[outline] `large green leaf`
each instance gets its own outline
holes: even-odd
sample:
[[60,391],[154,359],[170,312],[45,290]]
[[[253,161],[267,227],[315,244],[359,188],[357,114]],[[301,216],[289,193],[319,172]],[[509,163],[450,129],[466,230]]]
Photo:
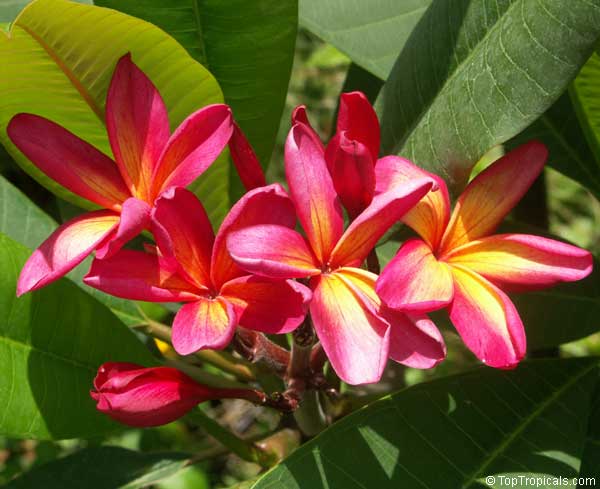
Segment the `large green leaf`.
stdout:
[[[51,217],[46,214],[0,174],[0,232],[30,249],[35,249],[55,230],[58,225]],[[70,278],[88,293],[107,306],[122,320],[128,324],[142,323],[144,319],[136,302],[118,298],[107,294],[83,284],[82,279],[89,269],[91,259],[88,259],[69,274]]]
[[577,359],[573,360],[543,360],[527,362],[514,371],[506,372],[483,367],[466,374],[446,378],[415,386],[386,397],[345,418],[300,448],[256,483],[254,489],[276,488],[283,489],[309,488],[313,489],[396,488],[402,487],[435,489],[488,487],[485,483],[485,476],[495,476],[497,481],[489,486],[501,488],[500,475],[522,474],[572,477],[578,475],[590,411],[591,392],[598,376],[598,359]]
[[600,391],[600,378],[597,383],[594,395],[592,408],[589,420],[587,437],[582,459],[580,477],[594,477],[596,481],[600,480]]
[[594,192],[600,200],[600,54],[594,53],[583,67],[571,86],[569,92],[573,101],[578,117],[589,144],[593,151],[595,158],[591,155],[586,157],[583,163],[578,165],[582,174],[580,178],[573,177]]
[[0,435],[21,438],[56,439],[96,436],[116,429],[116,425],[105,416],[97,412],[89,391],[98,366],[105,361],[126,361],[143,364],[152,362],[152,357],[142,343],[107,308],[65,278],[39,291],[17,298],[15,294],[17,277],[29,251],[8,237],[0,234],[0,269],[3,273],[0,288],[0,398],[2,409],[0,416]]
[[[18,14],[31,0],[3,0],[0,3],[0,24],[5,23],[8,25],[11,22],[16,18]],[[79,3],[89,4],[93,4],[93,0],[73,0]]]
[[47,463],[28,472],[6,485],[6,489],[29,489],[33,488],[56,489],[142,489],[172,475],[182,469],[189,461],[189,455],[182,453],[142,453],[118,447],[105,446],[87,448],[61,459]]
[[[19,152],[6,136],[6,127],[11,117],[19,112],[36,113],[57,122],[106,153],[111,154],[104,122],[104,108],[107,89],[117,58],[130,51],[134,60],[156,85],[164,99],[168,109],[171,126],[175,128],[190,113],[205,105],[223,101],[222,93],[215,79],[204,67],[192,59],[174,39],[151,24],[112,10],[60,0],[36,0],[25,8],[13,23],[9,35],[0,32],[0,58],[2,65],[2,75],[0,79],[0,140],[17,163],[37,180],[56,194],[83,207],[89,207],[90,203],[72,194],[47,177]],[[222,157],[207,173],[196,182],[194,188],[215,220],[222,218],[228,207],[228,160]]]
[[507,143],[507,148],[511,149],[532,139],[539,139],[549,148],[549,159],[548,164],[565,175],[575,180],[588,188],[600,199],[600,170],[587,142],[578,120],[571,100],[568,93],[564,93],[555,103],[530,126]]
[[398,55],[414,28],[432,0],[374,0],[350,3],[346,0],[300,0],[300,21],[301,25],[344,52],[356,63],[383,80],[387,78]]
[[592,52],[600,34],[600,0],[537,0],[458,0],[454,2],[439,1],[433,2],[411,34],[396,62],[384,89],[382,123],[383,128],[382,143],[384,153],[398,153],[443,176],[455,192],[466,183],[472,167],[488,149],[511,138],[527,127],[557,100]]
[[227,103],[231,105],[235,116],[249,139],[263,165],[268,164],[274,145],[284,105],[293,60],[298,18],[298,0],[260,0],[147,0],[96,0],[95,4],[113,8],[156,24],[177,39],[195,59],[205,65],[216,78],[222,89]]

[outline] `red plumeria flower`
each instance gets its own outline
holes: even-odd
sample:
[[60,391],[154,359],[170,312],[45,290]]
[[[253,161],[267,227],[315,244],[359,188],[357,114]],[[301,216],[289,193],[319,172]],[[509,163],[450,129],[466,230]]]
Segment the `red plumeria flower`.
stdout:
[[97,403],[97,409],[123,424],[136,427],[150,427],[169,423],[185,415],[198,404],[210,400],[229,398],[239,398],[254,401],[260,400],[255,391],[243,389],[217,389],[200,384],[185,374],[172,367],[160,367],[146,368],[132,363],[106,363],[101,365],[94,380],[94,389],[89,393]]
[[540,142],[530,142],[511,151],[477,176],[459,197],[451,216],[448,192],[442,179],[420,169],[404,159],[392,156],[381,159],[376,169],[378,192],[384,192],[411,179],[428,176],[437,180],[439,191],[428,195],[413,209],[402,217],[402,221],[414,229],[423,239],[409,239],[401,247],[397,255],[385,268],[378,280],[376,290],[384,302],[393,309],[415,313],[449,306],[450,318],[466,345],[486,364],[500,368],[513,368],[526,353],[526,338],[522,322],[513,304],[501,288],[513,290],[537,289],[584,278],[592,271],[592,256],[586,250],[546,238],[521,234],[492,234],[501,221],[523,196],[542,170],[547,156],[547,149]]
[[188,185],[207,169],[218,156],[231,138],[234,127],[231,111],[226,105],[218,104],[205,107],[189,116],[171,135],[166,107],[160,95],[150,80],[132,61],[130,55],[125,55],[118,62],[109,87],[106,106],[106,122],[108,135],[115,161],[57,124],[42,117],[29,114],[18,114],[10,121],[7,131],[12,142],[44,173],[74,193],[104,208],[78,216],[59,227],[31,256],[21,272],[17,288],[18,295],[40,288],[63,276],[95,250],[98,258],[108,257],[149,225],[151,209],[157,196],[168,187]]
[[167,191],[157,200],[153,215],[153,230],[159,250],[154,254],[123,249],[111,258],[94,261],[90,271],[84,279],[85,283],[113,295],[130,299],[160,302],[187,302],[176,314],[172,329],[172,343],[178,353],[186,355],[205,348],[222,349],[231,341],[237,325],[267,333],[287,333],[296,328],[304,319],[311,293],[306,287],[291,280],[276,280],[253,276],[242,270],[231,260],[225,246],[226,236],[234,230],[259,223],[267,223],[290,227],[294,221],[290,202],[281,186],[276,184],[248,192],[231,210],[215,236],[203,206],[192,193],[182,188],[174,188]]
[[[333,184],[342,204],[346,209],[352,220],[371,203],[375,189],[375,166],[378,157],[380,142],[380,128],[377,116],[364,93],[358,92],[343,93],[340,98],[340,104],[337,122],[337,132],[327,145],[325,152],[325,157],[329,171],[333,180]],[[304,106],[298,106],[292,116],[292,123],[302,123],[308,126],[313,134],[315,139],[321,145],[319,138],[310,125]]]
[[[353,384],[375,382],[380,379],[388,357],[412,366],[429,367],[441,360],[445,353],[443,342],[435,326],[423,315],[412,317],[390,311],[383,307],[374,290],[377,275],[358,268],[386,230],[427,193],[434,183],[430,177],[414,179],[375,197],[369,207],[352,222],[345,232],[341,207],[318,140],[305,124],[299,123],[292,128],[285,146],[285,168],[293,205],[306,235],[306,239],[290,226],[273,223],[249,227],[229,234],[227,246],[235,262],[250,272],[273,278],[310,278],[310,287],[313,292],[310,311],[318,337],[335,370],[344,381]],[[295,223],[293,208],[289,214]]]

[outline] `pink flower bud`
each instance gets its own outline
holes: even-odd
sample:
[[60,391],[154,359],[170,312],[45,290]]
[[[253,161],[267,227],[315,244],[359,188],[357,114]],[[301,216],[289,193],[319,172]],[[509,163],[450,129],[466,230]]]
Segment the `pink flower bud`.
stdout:
[[124,424],[137,427],[157,426],[171,422],[183,416],[198,404],[207,400],[237,397],[247,398],[243,390],[227,389],[216,389],[201,385],[185,374],[172,367],[160,367],[146,368],[132,363],[115,363],[109,362],[100,366],[94,381],[94,389],[90,393],[93,399],[97,401],[97,409]]

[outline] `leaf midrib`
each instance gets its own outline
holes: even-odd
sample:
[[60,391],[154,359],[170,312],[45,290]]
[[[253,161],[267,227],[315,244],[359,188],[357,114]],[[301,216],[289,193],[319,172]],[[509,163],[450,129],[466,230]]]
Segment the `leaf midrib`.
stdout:
[[14,23],[12,28],[18,27],[22,28],[25,32],[45,50],[48,55],[65,75],[80,95],[103,125],[105,120],[103,111],[85,87],[82,82],[48,43],[32,29],[21,21],[21,17],[27,9],[25,9],[17,18]]
[[543,402],[525,418],[520,422],[518,426],[505,436],[504,439],[483,463],[475,470],[467,481],[463,484],[462,489],[466,489],[485,473],[484,472],[517,438],[532,423],[540,416],[542,412],[548,408],[570,388],[594,369],[598,367],[598,363],[594,362],[585,368],[578,374],[566,382]]

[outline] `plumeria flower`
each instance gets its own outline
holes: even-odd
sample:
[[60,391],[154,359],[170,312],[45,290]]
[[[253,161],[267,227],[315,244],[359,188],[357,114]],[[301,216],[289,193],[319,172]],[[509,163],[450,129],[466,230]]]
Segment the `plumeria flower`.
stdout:
[[60,226],[31,256],[22,270],[17,287],[17,295],[40,288],[63,276],[95,250],[98,258],[108,257],[149,225],[151,212],[155,199],[168,187],[188,185],[204,172],[219,155],[232,136],[234,125],[230,109],[223,103],[207,106],[190,115],[171,135],[166,107],[158,91],[149,79],[132,61],[130,55],[125,55],[118,62],[109,87],[106,105],[106,122],[109,139],[115,161],[54,122],[33,114],[18,114],[10,121],[7,131],[12,142],[45,174],[74,193],[103,208],[79,216]]
[[307,278],[313,293],[310,312],[319,339],[335,370],[344,381],[353,384],[378,382],[389,356],[410,366],[430,367],[442,359],[445,353],[443,342],[435,326],[423,315],[409,316],[390,311],[383,307],[374,290],[377,276],[359,267],[379,239],[392,224],[423,197],[435,183],[429,177],[413,179],[374,198],[371,204],[345,229],[341,207],[325,162],[323,149],[306,124],[298,123],[291,130],[285,146],[285,170],[293,204],[306,238],[289,226],[274,223],[254,226],[229,233],[227,247],[235,262],[249,272],[272,278]]
[[111,258],[94,261],[84,282],[107,293],[128,299],[158,302],[185,302],[175,317],[172,329],[172,345],[179,354],[186,355],[205,348],[220,349],[228,345],[238,324],[248,328],[267,333],[287,333],[296,328],[304,319],[311,293],[305,286],[291,280],[276,280],[253,276],[239,268],[231,259],[226,248],[226,236],[234,230],[258,223],[267,223],[290,227],[294,222],[293,211],[284,190],[276,184],[248,192],[231,210],[223,222],[216,237],[201,202],[190,192],[182,188],[171,188],[158,199],[152,213],[153,231],[159,249],[152,253],[122,249]]
[[[340,101],[336,133],[327,145],[325,152],[325,157],[329,171],[333,180],[333,184],[342,204],[352,220],[372,202],[375,189],[375,173],[374,168],[378,157],[380,142],[380,128],[376,113],[366,97],[362,92],[342,93]],[[318,144],[323,146],[317,135],[312,129],[308,120],[304,106],[298,106],[292,114],[292,123],[302,123],[308,126]]]
[[100,366],[94,381],[94,389],[89,393],[97,403],[97,410],[124,424],[136,427],[148,427],[166,424],[182,417],[194,408],[197,404],[210,400],[230,398],[240,398],[259,403],[263,400],[257,391],[246,389],[233,389],[215,388],[200,384],[182,372],[172,367],[156,367],[146,368],[136,364],[117,362],[109,362]]
[[450,319],[465,343],[481,361],[493,367],[513,368],[526,353],[526,339],[523,325],[514,305],[501,289],[514,290],[538,289],[559,283],[580,280],[592,271],[592,256],[586,250],[543,237],[520,234],[492,234],[502,220],[523,196],[542,170],[547,156],[547,151],[543,144],[533,141],[514,149],[478,175],[466,188],[458,199],[451,216],[448,192],[442,179],[420,169],[404,159],[392,156],[381,159],[377,167],[377,192],[384,192],[411,179],[427,175],[436,179],[440,191],[428,195],[401,219],[419,234],[422,239],[408,239],[378,279],[376,290],[384,302],[393,309],[413,313],[433,310],[449,306]]

